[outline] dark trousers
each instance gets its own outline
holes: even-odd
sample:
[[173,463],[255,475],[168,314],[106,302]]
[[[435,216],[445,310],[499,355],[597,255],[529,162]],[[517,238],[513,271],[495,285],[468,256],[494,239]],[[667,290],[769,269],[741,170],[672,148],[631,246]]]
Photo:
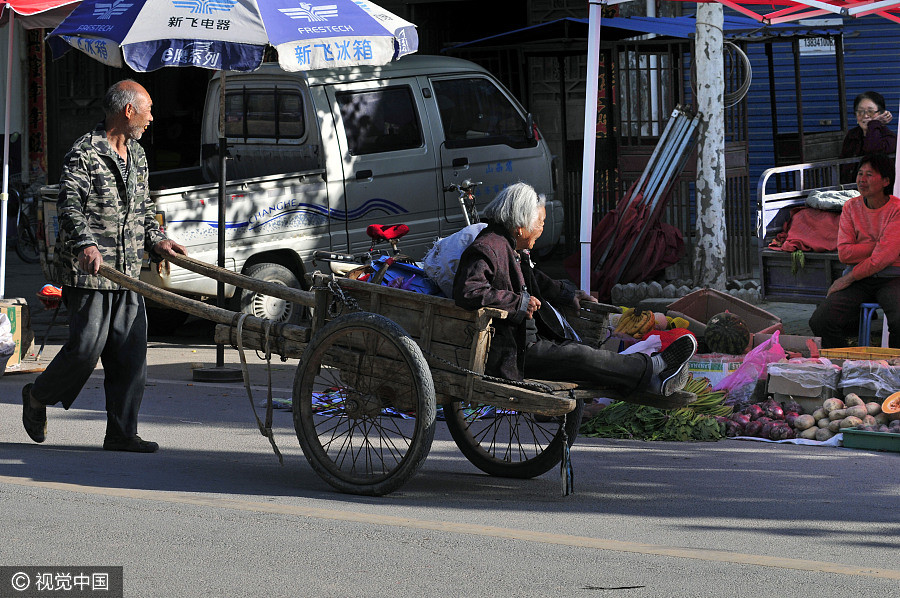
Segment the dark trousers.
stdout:
[[146,381],[147,322],[143,298],[138,294],[128,290],[107,291],[77,288],[65,286],[62,292],[62,298],[69,313],[69,339],[43,373],[35,380],[31,393],[36,400],[46,405],[61,403],[66,410],[71,406],[94,370],[99,358],[104,367],[107,420],[106,436],[131,437],[137,435],[137,419]]
[[848,288],[831,294],[815,310],[809,321],[810,327],[814,335],[822,337],[822,348],[847,347],[847,337],[854,337],[858,336],[860,304],[866,302],[876,302],[880,304],[887,318],[890,331],[889,342],[891,348],[900,348],[900,277],[869,277],[851,284]]
[[613,352],[594,348],[575,341],[553,341],[540,339],[528,347],[525,354],[525,375],[530,378],[561,381],[588,381],[604,387],[613,388],[626,392],[630,392],[646,386],[649,382],[652,370],[649,357],[643,354],[620,355]]

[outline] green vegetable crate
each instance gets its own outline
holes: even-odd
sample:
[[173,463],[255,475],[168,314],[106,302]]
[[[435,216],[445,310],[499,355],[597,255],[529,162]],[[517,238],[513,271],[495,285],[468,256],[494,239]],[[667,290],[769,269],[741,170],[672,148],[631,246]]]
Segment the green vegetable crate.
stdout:
[[849,429],[843,429],[843,444],[844,448],[852,448],[883,451],[896,452],[900,453],[900,434]]

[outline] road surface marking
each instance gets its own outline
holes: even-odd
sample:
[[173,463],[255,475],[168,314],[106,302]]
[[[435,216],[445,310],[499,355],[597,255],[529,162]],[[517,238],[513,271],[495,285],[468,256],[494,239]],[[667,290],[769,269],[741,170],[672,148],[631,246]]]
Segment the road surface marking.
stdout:
[[459,523],[400,517],[359,512],[267,503],[172,492],[121,488],[104,488],[57,482],[45,482],[0,475],[0,483],[110,497],[138,499],[178,504],[301,517],[470,535],[592,549],[681,558],[715,562],[837,574],[863,577],[900,580],[900,570],[856,566],[838,563],[705,549],[649,544],[464,523]]

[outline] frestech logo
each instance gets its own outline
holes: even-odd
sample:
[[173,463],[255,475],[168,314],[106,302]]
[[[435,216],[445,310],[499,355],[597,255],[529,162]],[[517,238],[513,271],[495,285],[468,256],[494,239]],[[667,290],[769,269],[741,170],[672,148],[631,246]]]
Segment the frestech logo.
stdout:
[[180,9],[190,9],[190,13],[201,14],[211,14],[214,12],[228,12],[232,10],[237,3],[237,0],[172,0],[173,6]]
[[101,3],[97,3],[94,9],[93,16],[103,20],[110,19],[114,17],[120,16],[129,10],[133,5],[133,3],[122,0],[115,0],[111,3],[105,2]]
[[331,18],[338,17],[338,12],[337,5],[326,5],[314,6],[308,3],[300,2],[299,8],[285,9],[278,10],[293,19],[304,19],[310,22],[324,22]]

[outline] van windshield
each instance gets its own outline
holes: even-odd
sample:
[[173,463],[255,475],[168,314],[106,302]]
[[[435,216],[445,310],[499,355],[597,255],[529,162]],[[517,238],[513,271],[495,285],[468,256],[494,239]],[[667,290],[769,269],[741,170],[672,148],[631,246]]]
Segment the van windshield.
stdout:
[[524,118],[501,90],[491,80],[484,78],[434,80],[433,84],[447,147],[454,148],[503,144],[518,148],[535,145],[534,136],[526,136],[526,123]]

